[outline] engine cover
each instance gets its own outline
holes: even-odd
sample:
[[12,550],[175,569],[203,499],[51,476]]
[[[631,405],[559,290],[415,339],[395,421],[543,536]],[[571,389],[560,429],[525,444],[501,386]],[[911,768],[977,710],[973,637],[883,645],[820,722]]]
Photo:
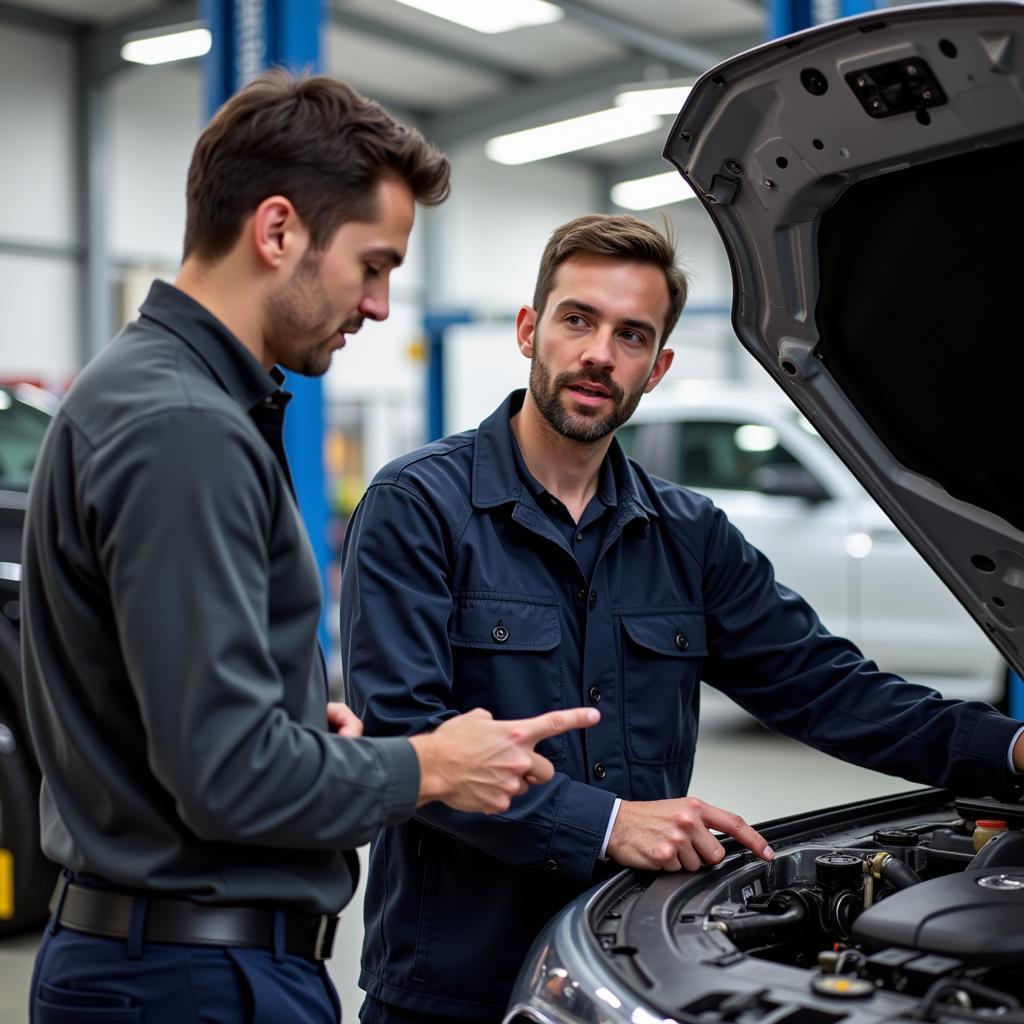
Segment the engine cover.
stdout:
[[852,933],[855,941],[873,950],[894,946],[954,957],[968,963],[1001,963],[1024,960],[1024,866],[977,868],[920,883],[887,898],[864,911],[853,925]]

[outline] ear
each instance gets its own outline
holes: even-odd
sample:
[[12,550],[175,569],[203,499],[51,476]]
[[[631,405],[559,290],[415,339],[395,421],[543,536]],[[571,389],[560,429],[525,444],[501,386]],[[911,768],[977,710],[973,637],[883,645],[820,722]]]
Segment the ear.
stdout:
[[656,358],[655,363],[644,389],[645,394],[651,392],[657,385],[664,376],[672,364],[674,359],[674,351],[664,347],[658,354]]
[[534,344],[537,316],[536,312],[532,307],[522,306],[516,318],[516,333],[518,346],[522,354],[528,358],[532,358],[534,353]]
[[295,261],[305,251],[309,241],[308,233],[298,216],[290,200],[280,195],[273,195],[266,198],[260,203],[252,216],[251,229],[255,252],[259,262],[269,269],[280,269]]

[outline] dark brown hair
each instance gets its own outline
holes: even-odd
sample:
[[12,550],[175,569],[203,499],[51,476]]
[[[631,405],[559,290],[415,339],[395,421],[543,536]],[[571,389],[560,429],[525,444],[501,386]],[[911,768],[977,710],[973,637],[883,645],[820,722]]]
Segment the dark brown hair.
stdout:
[[540,318],[553,285],[556,271],[563,262],[582,255],[597,255],[655,265],[663,271],[668,289],[670,304],[659,347],[663,346],[678,320],[686,301],[688,289],[687,277],[676,264],[675,248],[671,238],[648,223],[627,215],[592,214],[579,217],[555,229],[543,252],[534,293],[533,306]]
[[449,194],[450,161],[415,129],[397,123],[381,107],[342,82],[323,76],[296,76],[277,69],[259,76],[223,105],[200,136],[193,153],[187,180],[187,208],[184,253],[212,263],[228,253],[238,238],[243,222],[267,196],[279,194],[289,198],[310,234],[313,250],[324,249],[342,223],[374,219],[377,184],[389,176],[406,182],[419,203],[430,206],[443,202]]

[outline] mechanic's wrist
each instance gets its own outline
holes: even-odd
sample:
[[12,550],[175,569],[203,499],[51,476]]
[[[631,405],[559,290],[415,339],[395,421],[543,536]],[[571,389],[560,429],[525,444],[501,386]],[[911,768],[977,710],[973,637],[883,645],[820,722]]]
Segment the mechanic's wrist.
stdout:
[[425,804],[443,799],[448,793],[448,780],[440,763],[441,759],[437,738],[431,733],[423,733],[409,738],[419,762],[420,782],[416,807],[420,807]]
[[620,850],[628,832],[629,819],[633,801],[620,799],[605,850],[607,858],[616,860],[616,855]]

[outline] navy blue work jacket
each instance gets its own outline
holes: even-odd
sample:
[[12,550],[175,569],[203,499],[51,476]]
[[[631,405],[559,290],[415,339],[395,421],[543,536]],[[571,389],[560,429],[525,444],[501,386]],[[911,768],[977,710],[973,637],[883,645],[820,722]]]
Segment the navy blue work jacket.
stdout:
[[[538,504],[516,469],[509,419],[523,401],[519,391],[477,429],[429,445],[388,465],[376,476],[350,524],[344,555],[340,629],[347,691],[370,735],[415,734],[476,706],[508,719],[588,703],[599,690],[601,722],[591,729],[545,741],[539,748],[557,767],[553,781],[517,799],[505,814],[485,816],[428,804],[409,822],[385,828],[373,844],[365,907],[366,926],[361,985],[379,1000],[451,1018],[499,1018],[524,957],[541,926],[564,904],[617,866],[597,860],[615,797],[648,800],[686,795],[694,757],[700,678],[725,692],[772,728],[845,759],[916,781],[987,793],[1009,784],[1007,752],[1016,724],[981,703],[956,703],[878,670],[847,640],[831,635],[801,598],[775,581],[770,562],[747,542],[710,501],[675,484],[651,477],[611,444],[616,496],[592,579],[584,580],[563,533]],[[575,634],[582,650],[564,649]]]

